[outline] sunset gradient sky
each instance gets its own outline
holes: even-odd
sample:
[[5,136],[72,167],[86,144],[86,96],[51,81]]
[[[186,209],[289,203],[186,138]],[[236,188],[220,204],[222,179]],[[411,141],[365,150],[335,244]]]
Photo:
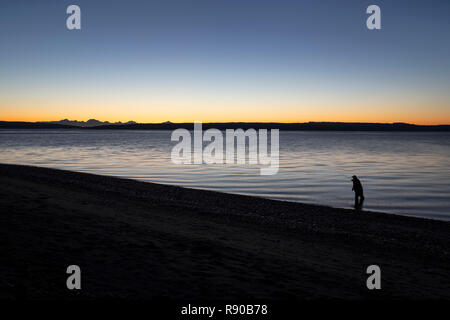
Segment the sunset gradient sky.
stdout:
[[[295,1],[241,0],[82,1],[24,1],[19,0],[0,3],[0,120],[17,121],[45,121],[65,118],[83,120],[94,118],[105,121],[172,122],[188,122],[196,120],[207,122],[252,121],[269,122],[343,121],[350,122],[406,122],[424,124],[450,124],[450,1],[424,1],[299,0]],[[66,30],[66,7],[71,4],[80,5],[82,13],[82,31]],[[382,30],[370,31],[365,26],[367,5],[378,4],[382,11]]]

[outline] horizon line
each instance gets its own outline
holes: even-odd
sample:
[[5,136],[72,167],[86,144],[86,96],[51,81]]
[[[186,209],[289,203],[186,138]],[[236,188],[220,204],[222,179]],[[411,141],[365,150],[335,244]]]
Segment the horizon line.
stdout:
[[71,120],[66,118],[59,120],[45,120],[35,121],[13,120],[0,120],[0,122],[7,122],[11,123],[15,122],[26,123],[58,123],[63,121],[83,123],[87,123],[89,121],[96,121],[108,125],[108,124],[115,125],[113,124],[131,125],[135,124],[139,125],[143,125],[150,124],[148,125],[167,124],[192,124],[196,122],[200,122],[204,124],[234,124],[238,123],[253,124],[321,124],[327,123],[332,124],[371,124],[392,125],[399,124],[403,125],[424,126],[450,126],[450,123],[430,124],[424,124],[405,122],[400,121],[390,122],[376,122],[354,121],[313,121],[295,122],[273,121],[211,121],[205,122],[200,120],[196,121],[173,122],[169,120],[160,122],[138,122],[133,120],[123,121],[118,121],[100,120],[93,118],[86,120]]

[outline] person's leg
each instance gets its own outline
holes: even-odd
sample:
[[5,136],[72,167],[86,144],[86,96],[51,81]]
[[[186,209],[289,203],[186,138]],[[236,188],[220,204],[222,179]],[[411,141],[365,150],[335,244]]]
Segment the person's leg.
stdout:
[[364,199],[364,195],[361,195],[360,198],[360,204],[361,208],[363,204],[365,197]]
[[358,195],[359,194],[355,193],[355,201],[354,205],[355,209],[357,209],[359,205],[358,204],[359,200],[358,202]]

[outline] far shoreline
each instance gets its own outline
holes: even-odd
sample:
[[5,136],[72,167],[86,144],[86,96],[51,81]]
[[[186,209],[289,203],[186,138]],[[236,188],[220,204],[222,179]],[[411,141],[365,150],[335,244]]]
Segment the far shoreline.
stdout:
[[[230,129],[275,129],[282,131],[342,131],[387,132],[450,132],[450,125],[441,124],[439,125],[421,125],[405,123],[376,123],[354,122],[315,122],[293,123],[261,122],[206,122],[202,124],[204,130],[212,128],[221,130]],[[194,123],[174,123],[170,122],[158,123],[133,123],[113,124],[105,123],[95,120],[95,125],[90,125],[83,123],[75,125],[76,121],[32,122],[10,121],[0,121],[0,129],[69,129],[92,130],[173,130],[182,128],[190,130],[194,129]]]

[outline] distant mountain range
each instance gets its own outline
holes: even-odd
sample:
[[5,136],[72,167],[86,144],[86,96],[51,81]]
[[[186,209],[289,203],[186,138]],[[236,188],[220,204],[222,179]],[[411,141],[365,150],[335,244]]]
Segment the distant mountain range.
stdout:
[[137,123],[133,121],[129,121],[125,123],[119,122],[111,123],[108,121],[104,121],[104,122],[94,119],[90,119],[87,121],[82,121],[74,120],[62,119],[64,120],[56,121],[42,122],[38,122],[36,123],[51,124],[56,124],[69,126],[82,127],[94,127],[106,125],[125,125],[134,124]]
[[[205,131],[210,128],[225,129],[236,129],[241,128],[245,130],[250,128],[259,129],[278,129],[286,131],[416,131],[420,132],[431,131],[450,131],[450,125],[419,125],[403,123],[356,123],[334,122],[318,122],[296,123],[261,123],[257,122],[253,123],[243,122],[231,122],[227,123],[203,123],[202,127]],[[161,123],[138,123],[131,121],[124,123],[121,122],[111,123],[107,121],[103,122],[98,120],[92,119],[84,121],[69,120],[65,119],[60,121],[38,122],[14,122],[0,121],[0,128],[17,129],[86,129],[95,130],[112,129],[117,130],[121,129],[134,130],[173,130],[178,128],[193,129],[193,123],[173,123],[169,121]]]

